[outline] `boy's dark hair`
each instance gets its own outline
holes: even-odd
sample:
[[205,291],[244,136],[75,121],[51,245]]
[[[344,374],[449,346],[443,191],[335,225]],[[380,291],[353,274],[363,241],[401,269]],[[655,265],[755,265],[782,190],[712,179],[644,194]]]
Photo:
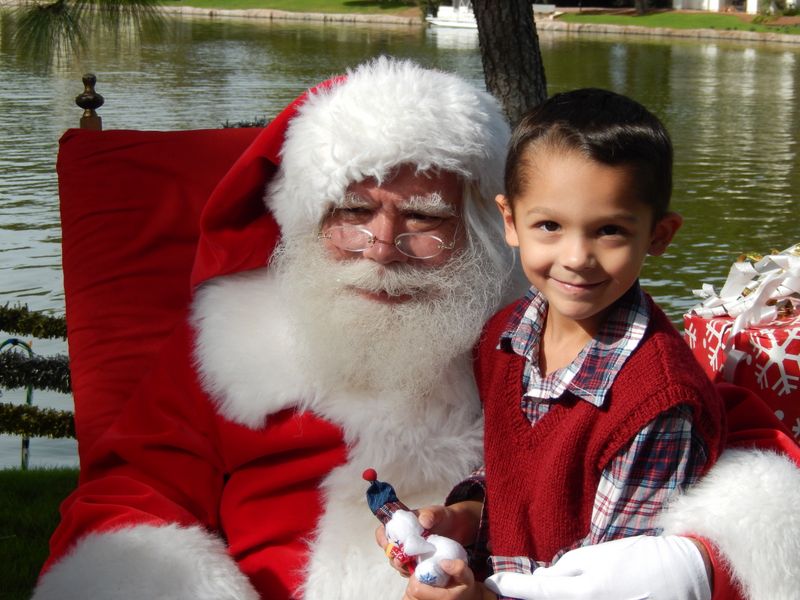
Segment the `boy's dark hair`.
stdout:
[[593,160],[609,166],[626,166],[632,169],[640,199],[654,208],[655,221],[667,214],[672,187],[672,168],[673,152],[669,134],[660,120],[639,103],[625,96],[602,89],[586,88],[557,94],[528,112],[516,127],[511,138],[505,170],[505,193],[511,204],[525,190],[532,167],[530,150],[543,145],[554,151],[576,151]]

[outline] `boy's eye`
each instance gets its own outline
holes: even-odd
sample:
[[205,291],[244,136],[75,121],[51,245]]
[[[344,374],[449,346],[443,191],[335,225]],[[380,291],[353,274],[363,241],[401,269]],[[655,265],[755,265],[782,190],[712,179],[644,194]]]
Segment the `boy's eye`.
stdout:
[[560,227],[559,224],[553,221],[543,221],[536,224],[536,228],[546,232],[553,232],[558,231]]
[[617,225],[606,225],[601,227],[598,231],[601,236],[611,236],[624,235],[625,231],[623,228]]

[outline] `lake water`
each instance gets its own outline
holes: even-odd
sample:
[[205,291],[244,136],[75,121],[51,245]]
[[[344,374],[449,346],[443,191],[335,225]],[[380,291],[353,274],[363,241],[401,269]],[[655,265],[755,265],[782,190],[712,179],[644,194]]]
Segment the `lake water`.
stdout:
[[[106,102],[100,112],[106,129],[194,129],[274,115],[306,87],[375,55],[388,54],[412,58],[426,65],[453,71],[475,82],[483,83],[476,32],[387,26],[265,22],[246,19],[171,18],[164,39],[146,35],[141,40],[95,35],[88,56],[80,61],[54,61],[47,70],[16,53],[10,41],[11,15],[0,13],[0,304],[26,303],[30,308],[62,315],[64,302],[60,266],[60,237],[55,162],[58,139],[65,129],[76,126],[80,115],[73,98],[82,91],[81,73],[93,71]],[[797,143],[800,138],[800,46],[750,45],[729,42],[541,33],[540,38],[550,93],[583,86],[605,87],[635,97],[660,115],[672,132],[676,153],[674,205],[686,221],[668,254],[648,263],[642,282],[676,322],[695,301],[690,292],[705,282],[721,284],[731,263],[740,252],[783,249],[798,241],[797,215],[800,166]],[[74,465],[78,461],[73,440],[31,440],[31,465]],[[19,465],[19,438],[0,436],[0,468]],[[69,396],[36,391],[35,404],[71,410]],[[33,349],[44,355],[67,352],[65,342],[36,340]],[[1,401],[24,402],[24,390],[8,390]]]

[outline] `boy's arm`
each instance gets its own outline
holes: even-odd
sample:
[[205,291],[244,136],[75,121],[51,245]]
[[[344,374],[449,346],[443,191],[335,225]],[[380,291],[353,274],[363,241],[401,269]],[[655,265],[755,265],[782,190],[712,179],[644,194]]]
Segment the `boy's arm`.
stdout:
[[706,447],[693,428],[691,408],[679,405],[662,413],[637,433],[629,443],[621,449],[604,470],[596,493],[589,531],[586,537],[556,554],[554,562],[568,550],[641,534],[656,534],[659,530],[657,520],[668,501],[677,491],[694,483],[705,469],[707,460]]
[[[656,519],[669,498],[679,489],[696,481],[706,464],[706,447],[692,427],[692,412],[687,406],[677,406],[660,415],[645,427],[617,454],[603,471],[596,495],[589,533],[585,538],[556,555],[553,566],[543,569],[531,564],[533,573],[518,573],[501,572],[489,579],[487,585],[496,592],[519,598],[542,598],[553,592],[564,598],[614,598],[627,594],[653,594],[657,597],[710,600],[711,592],[702,554],[691,540],[678,537],[643,537],[639,534],[657,534]],[[617,569],[603,569],[602,565],[612,567],[621,555],[627,562],[624,577]],[[649,573],[650,569],[637,569],[637,564],[647,567],[651,564],[661,565],[659,573]],[[585,564],[588,553],[593,555],[592,564]],[[600,556],[592,550],[602,548]]]
[[[790,444],[775,444],[774,440],[756,439],[765,429],[756,430],[744,449],[728,449],[698,484],[689,490],[668,511],[664,519],[668,531],[679,535],[644,536],[583,547],[566,553],[553,567],[536,571],[543,576],[533,579],[527,588],[531,595],[517,594],[518,599],[558,597],[562,600],[609,599],[624,597],[624,591],[632,586],[631,573],[642,577],[652,593],[665,572],[664,561],[670,564],[668,587],[651,596],[669,600],[692,598],[689,592],[706,573],[686,568],[689,563],[677,559],[690,554],[673,545],[665,546],[660,540],[692,536],[692,541],[708,541],[707,546],[713,569],[713,600],[772,600],[776,598],[793,598],[800,587],[800,563],[785,558],[800,554],[800,536],[795,535],[797,528],[796,507],[800,499],[800,450],[795,442],[787,438]],[[642,539],[641,543],[624,548],[619,543]],[[642,550],[652,545],[660,547],[657,555]],[[514,589],[503,589],[510,594]]]
[[486,499],[485,467],[481,467],[452,489],[445,502],[445,506],[452,506],[459,503],[477,501],[481,503],[478,525],[472,540],[462,542],[469,555],[471,568],[479,579],[483,579],[486,575],[486,567],[489,556],[488,546],[489,534],[489,526],[488,507]]
[[678,491],[695,483],[707,468],[707,447],[693,426],[691,408],[686,405],[678,405],[662,413],[638,432],[626,446],[622,448],[603,471],[593,507],[590,532],[577,546],[585,546],[641,534],[655,534],[659,532],[657,519],[668,502]]
[[[800,564],[785,558],[800,554],[800,536],[795,535],[797,528],[796,507],[800,499],[800,448],[788,437],[777,438],[778,430],[762,427],[748,431],[742,449],[727,449],[702,480],[671,505],[659,522],[666,524],[666,532],[679,535],[643,536],[584,547],[568,552],[551,568],[536,570],[540,576],[526,582],[530,595],[517,594],[518,599],[558,597],[562,600],[583,600],[588,597],[598,600],[620,598],[633,584],[631,573],[640,576],[645,585],[640,591],[648,591],[665,600],[687,599],[708,574],[690,566],[700,561],[698,552],[686,545],[664,544],[661,540],[684,539],[705,544],[712,566],[713,600],[768,600],[794,597],[800,586]],[[665,573],[664,564],[670,564],[667,586],[654,594]],[[642,541],[622,548],[621,542]],[[657,553],[646,551],[650,545],[659,549]],[[502,588],[512,596],[516,588]]]

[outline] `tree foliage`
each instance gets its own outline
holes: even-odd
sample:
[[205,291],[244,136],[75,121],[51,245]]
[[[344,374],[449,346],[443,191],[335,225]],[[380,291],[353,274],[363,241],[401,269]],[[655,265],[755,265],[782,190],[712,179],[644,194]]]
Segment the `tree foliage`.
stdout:
[[60,0],[48,1],[26,0],[17,8],[18,22],[14,34],[14,44],[22,53],[43,57],[53,57],[61,54],[78,55],[86,49],[88,40],[87,35],[94,27],[101,26],[116,34],[126,26],[131,26],[136,31],[140,31],[146,23],[157,28],[163,19],[158,11],[160,0]]
[[[545,74],[533,15],[532,0],[473,0],[472,4],[478,25],[482,61],[487,89],[499,99],[510,122],[515,123],[526,110],[547,98]],[[117,35],[125,27],[133,31],[141,31],[145,25],[158,27],[165,23],[158,10],[161,0],[25,0],[18,10],[18,20],[14,35],[14,44],[22,54],[49,58],[61,55],[77,56],[88,46],[88,32],[98,26],[104,27]],[[440,0],[416,0],[427,12],[435,10]]]

